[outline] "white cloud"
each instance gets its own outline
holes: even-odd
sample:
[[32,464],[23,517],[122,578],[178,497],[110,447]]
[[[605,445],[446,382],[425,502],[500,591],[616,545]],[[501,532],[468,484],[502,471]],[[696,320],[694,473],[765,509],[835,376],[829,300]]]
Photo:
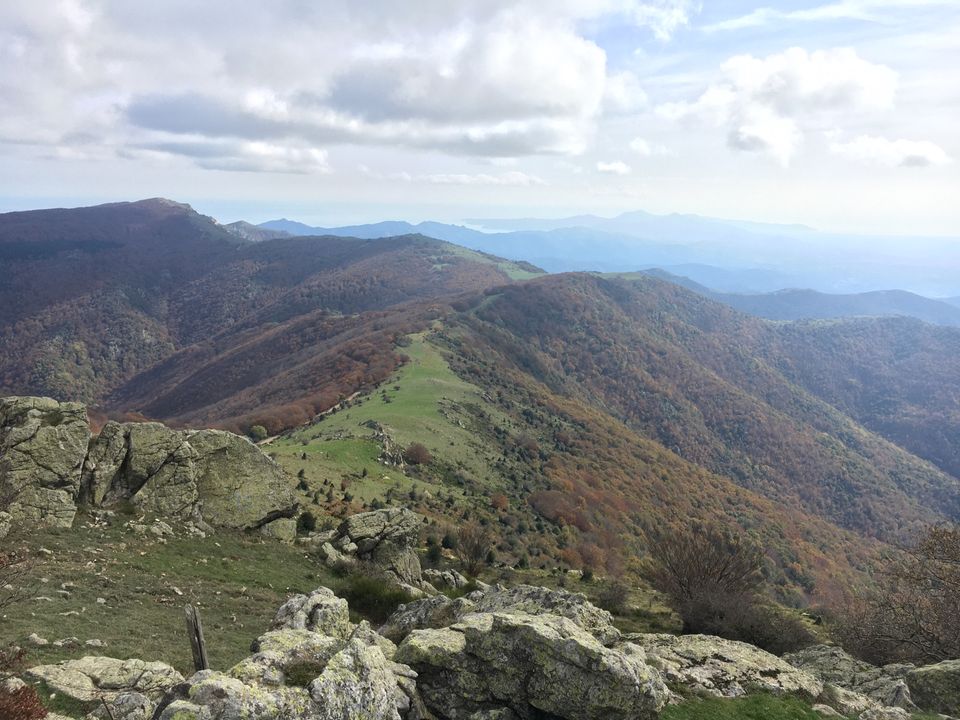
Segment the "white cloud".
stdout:
[[210,140],[202,137],[188,140],[178,139],[162,142],[155,142],[120,151],[126,157],[177,156],[189,158],[199,167],[207,169],[246,172],[261,172],[307,174],[328,174],[332,171],[328,162],[328,154],[325,149],[275,144],[259,141]]
[[375,171],[364,165],[360,165],[359,170],[364,175],[378,180],[397,181],[407,183],[424,183],[438,185],[493,186],[527,187],[547,184],[544,180],[537,176],[518,171],[511,171],[498,174],[480,173],[475,174],[465,173],[441,173],[417,174],[406,172],[381,173]]
[[704,32],[734,31],[748,28],[761,27],[776,22],[783,22],[843,20],[857,20],[875,22],[883,22],[884,12],[894,10],[912,10],[928,7],[948,7],[955,4],[955,0],[841,0],[833,2],[802,9],[786,11],[770,7],[760,7],[748,13],[702,27]]
[[848,142],[834,141],[829,144],[830,152],[862,162],[890,167],[920,167],[948,165],[953,161],[944,150],[934,143],[927,141],[914,141],[902,139],[892,140],[877,136],[861,135]]
[[[386,0],[328,0],[323,3],[281,0],[266,4],[213,0],[202,2],[129,3],[125,0],[3,0],[0,4],[0,93],[6,100],[0,120],[0,142],[36,147],[40,157],[82,135],[91,144],[118,153],[179,139],[189,144],[200,138],[238,149],[237,165],[266,168],[323,166],[305,150],[338,144],[385,145],[490,157],[515,157],[534,154],[580,155],[590,144],[602,114],[633,112],[643,107],[647,99],[634,74],[608,71],[606,52],[584,31],[583,24],[617,19],[665,38],[689,21],[696,8],[691,0],[466,0],[447,4],[414,0],[400,7]],[[264,160],[250,144],[289,148],[288,157]]]
[[662,104],[656,111],[665,118],[679,120],[690,118],[704,120],[726,129],[728,144],[735,149],[766,153],[784,166],[788,165],[802,143],[809,125],[825,117],[838,117],[892,107],[898,75],[888,67],[861,59],[854,49],[846,48],[809,52],[801,48],[792,48],[787,51],[762,58],[746,55],[733,56],[720,67],[724,80],[707,88],[696,101]]
[[673,154],[668,147],[658,143],[652,143],[640,137],[635,137],[629,144],[630,149],[642,157],[663,156]]
[[598,172],[623,176],[631,173],[632,169],[625,163],[621,161],[613,161],[607,162],[601,161],[596,163],[596,168]]

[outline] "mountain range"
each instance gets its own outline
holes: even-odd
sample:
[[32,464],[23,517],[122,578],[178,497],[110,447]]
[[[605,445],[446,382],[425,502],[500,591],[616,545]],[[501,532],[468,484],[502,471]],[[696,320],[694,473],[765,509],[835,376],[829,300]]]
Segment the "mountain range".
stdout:
[[656,215],[644,212],[628,212],[612,218],[584,215],[558,219],[470,219],[467,226],[425,222],[414,225],[400,221],[341,227],[313,227],[288,220],[267,221],[261,227],[298,234],[316,234],[371,238],[417,232],[504,257],[527,260],[551,272],[584,271],[616,272],[641,270],[656,267],[687,277],[720,292],[759,293],[791,288],[807,288],[830,293],[857,293],[892,287],[932,297],[960,295],[960,242],[957,238],[861,236],[822,232],[800,225],[782,225],[723,220],[692,215]]
[[[393,484],[375,462],[387,442],[426,444],[433,461],[412,471],[431,490],[421,509],[446,524],[477,516],[500,532],[499,554],[507,560],[615,568],[666,526],[718,522],[738,525],[768,548],[768,574],[786,602],[830,598],[875,557],[928,523],[960,520],[960,330],[902,317],[770,321],[739,312],[712,291],[648,273],[545,273],[536,267],[415,233],[373,240],[335,236],[261,236],[221,225],[184,205],[158,199],[98,207],[0,214],[0,250],[7,270],[0,278],[0,390],[5,394],[43,394],[95,403],[104,416],[160,419],[175,425],[221,427],[245,433],[262,424],[281,463],[313,484],[352,483],[348,502],[389,500]],[[303,503],[324,503],[322,496],[304,491]]]

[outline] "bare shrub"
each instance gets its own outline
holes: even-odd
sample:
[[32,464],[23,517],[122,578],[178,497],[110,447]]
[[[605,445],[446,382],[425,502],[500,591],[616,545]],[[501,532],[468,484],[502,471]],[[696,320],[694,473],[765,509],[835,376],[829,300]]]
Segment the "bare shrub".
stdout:
[[849,600],[831,624],[831,631],[849,651],[871,662],[879,664],[902,661],[924,664],[960,657],[960,527],[930,527],[913,547],[907,548],[903,557],[890,561],[880,572],[880,586],[875,590]]
[[663,535],[653,544],[642,570],[644,576],[655,589],[666,595],[668,603],[682,620],[684,633],[702,633],[750,643],[774,653],[783,653],[812,643],[814,639],[801,620],[773,606],[761,596],[763,555],[759,548],[737,535],[714,528],[696,528]]
[[492,549],[492,539],[490,533],[483,527],[475,522],[469,522],[460,527],[457,534],[457,542],[454,549],[467,575],[476,576],[486,563],[488,555]]
[[430,463],[432,459],[432,455],[426,446],[418,442],[413,442],[405,450],[403,454],[404,460],[411,465],[426,465]]

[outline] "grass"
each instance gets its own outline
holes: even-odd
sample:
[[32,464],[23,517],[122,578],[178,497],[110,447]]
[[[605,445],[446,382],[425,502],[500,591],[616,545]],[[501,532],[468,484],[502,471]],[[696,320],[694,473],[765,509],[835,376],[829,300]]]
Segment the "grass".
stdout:
[[688,701],[666,708],[661,715],[661,720],[822,720],[822,716],[812,710],[810,706],[794,698],[761,695],[733,699],[715,698]]
[[476,262],[481,262],[493,264],[508,276],[510,280],[516,281],[520,281],[544,276],[544,272],[532,272],[511,261],[497,258],[494,256],[478,252],[461,246],[450,244],[446,249],[452,254],[458,255],[467,258]]
[[[478,406],[504,424],[511,422],[484,399],[480,389],[461,379],[451,370],[439,349],[429,341],[429,332],[411,336],[411,343],[401,350],[411,359],[376,392],[354,399],[348,407],[326,416],[320,421],[274,440],[267,449],[292,477],[302,470],[310,490],[304,494],[305,500],[318,489],[325,493],[332,483],[339,498],[340,481],[348,477],[350,494],[362,501],[384,500],[388,490],[400,494],[435,490],[431,482],[409,476],[379,462],[380,447],[368,422],[379,423],[401,449],[416,441],[425,444],[432,454],[455,472],[463,473],[479,483],[496,486],[501,479],[489,468],[494,459],[490,449],[470,430],[473,420],[468,407]],[[452,485],[448,489],[457,494],[458,488]]]
[[[189,602],[200,608],[212,667],[225,670],[249,653],[249,643],[266,629],[280,604],[290,595],[339,582],[298,548],[243,535],[223,533],[207,538],[173,538],[164,543],[136,536],[119,522],[109,527],[92,527],[80,521],[74,530],[37,533],[30,540],[52,552],[36,566],[30,599],[7,610],[0,623],[0,644],[23,643],[31,632],[52,641],[72,637],[79,638],[81,648],[28,647],[30,664],[50,663],[94,653],[121,658],[135,657],[168,662],[183,672],[191,670],[191,652],[184,628],[183,606]],[[106,648],[82,647],[90,639],[104,640]]]

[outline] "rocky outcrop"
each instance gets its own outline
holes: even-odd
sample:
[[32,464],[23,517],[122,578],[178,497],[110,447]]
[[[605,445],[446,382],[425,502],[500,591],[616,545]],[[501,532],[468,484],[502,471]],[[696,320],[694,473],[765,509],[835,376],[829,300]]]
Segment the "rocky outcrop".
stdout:
[[92,702],[101,699],[112,700],[121,694],[133,692],[155,699],[160,697],[174,686],[183,681],[183,677],[173,667],[161,662],[147,662],[137,659],[122,660],[108,657],[85,657],[50,665],[35,666],[25,673],[27,680],[45,683],[50,690],[81,702]]
[[530,719],[548,717],[570,720],[632,720],[656,717],[669,696],[658,672],[646,663],[643,651],[635,646],[621,650],[609,649],[573,621],[559,615],[495,612],[469,615],[449,628],[412,631],[398,648],[396,659],[418,672],[417,687],[429,710],[441,718],[458,719],[489,711],[511,712],[518,718]]
[[226,672],[203,671],[196,674],[165,699],[159,715],[160,720],[238,720],[242,718],[272,718],[288,720],[340,720],[344,718],[371,720],[427,720],[416,687],[416,673],[410,668],[394,661],[395,646],[372,631],[366,623],[351,625],[346,604],[324,587],[309,595],[296,596],[283,605],[278,612],[272,629],[253,643],[251,655]]
[[446,627],[471,614],[497,612],[519,612],[533,615],[550,614],[565,617],[593,636],[603,645],[609,645],[620,639],[620,632],[613,626],[611,614],[593,605],[581,594],[526,585],[519,585],[509,588],[499,585],[473,592],[466,596],[452,600],[442,595],[420,600],[401,606],[380,629],[380,633],[398,643],[413,630]]
[[[12,397],[0,399],[0,499],[13,496],[9,523],[0,518],[0,525],[70,527],[79,503],[105,509],[121,503],[131,503],[141,511],[171,518],[202,520],[216,526],[241,528],[255,526],[272,513],[294,506],[294,493],[281,468],[246,438],[218,430],[180,431],[155,423],[107,423],[98,436],[91,438],[84,406],[77,403],[62,403],[46,398]],[[289,536],[290,522],[270,529],[276,535]]]
[[852,657],[840,647],[829,645],[817,645],[784,655],[783,659],[792,665],[813,674],[825,683],[869,698],[881,706],[901,707],[911,711],[918,709],[911,698],[911,692],[906,680],[908,673],[915,667],[908,664],[896,664],[879,667]]
[[10,501],[10,513],[15,523],[23,522],[32,527],[71,527],[76,511],[75,500],[79,491],[81,470],[87,450],[89,430],[85,407],[78,403],[61,403],[48,398],[24,397],[0,397],[0,500]]
[[758,692],[766,692],[779,695],[792,695],[811,701],[818,699],[823,691],[823,683],[811,674],[801,670],[773,655],[748,644],[705,635],[632,634],[625,636],[626,644],[636,644],[645,650],[648,663],[660,670],[667,682],[693,692],[725,697],[736,697]]
[[906,681],[915,704],[924,710],[953,715],[960,715],[960,660],[948,660],[942,662],[913,669],[907,674]]
[[345,563],[365,562],[376,568],[389,580],[415,595],[432,594],[437,591],[423,577],[419,558],[415,549],[424,520],[422,516],[404,508],[387,508],[354,515],[343,521],[337,530],[317,537],[317,555],[329,566]]

